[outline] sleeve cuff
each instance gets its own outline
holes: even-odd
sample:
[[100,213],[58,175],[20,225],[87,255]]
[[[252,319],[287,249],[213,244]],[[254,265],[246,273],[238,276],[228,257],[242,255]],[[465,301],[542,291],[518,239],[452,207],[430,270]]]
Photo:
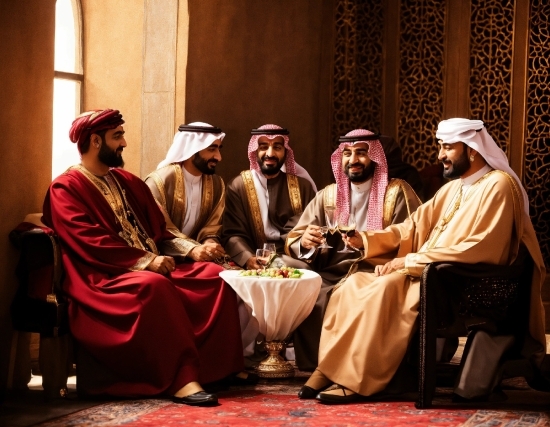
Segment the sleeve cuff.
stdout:
[[416,253],[410,253],[405,256],[405,268],[410,276],[420,277],[425,266],[425,264],[419,263],[419,255]]

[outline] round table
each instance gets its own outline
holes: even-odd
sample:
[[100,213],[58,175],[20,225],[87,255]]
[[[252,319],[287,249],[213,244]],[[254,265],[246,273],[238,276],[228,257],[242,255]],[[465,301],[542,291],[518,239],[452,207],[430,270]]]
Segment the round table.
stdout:
[[266,338],[266,346],[269,356],[260,363],[257,369],[258,375],[265,378],[279,378],[290,377],[294,375],[294,368],[278,354],[286,347],[286,339],[311,312],[317,299],[322,283],[321,277],[316,273],[310,270],[299,270],[304,273],[300,279],[279,279],[257,276],[241,276],[238,270],[226,270],[218,273],[235,291],[245,304],[251,308],[253,317],[258,321],[259,330]]

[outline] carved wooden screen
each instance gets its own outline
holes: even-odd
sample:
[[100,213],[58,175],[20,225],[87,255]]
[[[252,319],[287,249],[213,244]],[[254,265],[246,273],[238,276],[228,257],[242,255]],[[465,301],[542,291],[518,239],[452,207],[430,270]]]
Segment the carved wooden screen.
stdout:
[[338,137],[354,129],[363,127],[375,131],[380,130],[380,122],[382,95],[382,38],[384,21],[382,11],[381,0],[366,1],[346,0],[339,0],[336,6],[336,20],[333,95],[333,116],[332,139],[333,148],[337,146]]
[[433,0],[421,0],[419,1],[405,1],[400,3],[400,33],[399,46],[400,64],[399,87],[398,140],[402,148],[404,160],[420,169],[437,163],[437,142],[435,135],[438,122],[442,119],[443,109],[444,45],[445,1]]
[[499,0],[472,0],[471,8],[470,63],[470,118],[483,120],[486,128],[501,149],[507,152],[510,138],[509,128],[510,124],[511,74],[514,13],[514,6],[513,1]]
[[[445,17],[450,3],[463,5],[459,0],[387,0],[399,8],[399,42],[395,52],[384,46],[384,26],[389,24],[385,16],[382,0],[336,0],[335,58],[333,88],[333,119],[332,140],[334,146],[338,136],[356,127],[366,126],[372,130],[379,130],[381,123],[381,111],[384,111],[383,85],[394,84],[398,86],[398,108],[393,113],[397,131],[396,138],[402,147],[404,159],[419,170],[437,163],[437,144],[435,133],[439,121],[449,117],[444,117],[445,71],[452,67],[467,67],[469,71],[469,88],[459,92],[458,96],[466,97],[464,115],[473,118],[483,120],[490,134],[504,151],[519,153],[525,157],[523,179],[531,204],[531,214],[546,264],[550,266],[550,123],[550,23],[550,6],[544,0],[470,0],[470,6],[461,9],[470,23],[469,51],[465,44],[465,63],[444,63],[449,41],[445,26],[453,16]],[[529,8],[529,32],[526,80],[514,80],[512,73],[514,61],[524,61],[514,51],[517,6],[516,2]],[[526,85],[525,140],[511,140],[512,123],[523,131],[517,119],[518,111],[512,112],[513,85]],[[384,78],[384,54],[399,56],[399,81],[388,83]]]
[[529,196],[532,222],[536,231],[547,267],[550,267],[550,102],[550,6],[546,0],[531,0],[527,90],[526,133],[524,181]]

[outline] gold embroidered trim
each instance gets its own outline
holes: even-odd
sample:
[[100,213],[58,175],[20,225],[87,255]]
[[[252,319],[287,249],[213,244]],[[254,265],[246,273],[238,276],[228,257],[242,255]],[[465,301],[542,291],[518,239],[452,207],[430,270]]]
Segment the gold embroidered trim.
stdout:
[[130,269],[132,271],[141,271],[145,270],[148,265],[152,262],[155,257],[156,259],[156,255],[150,252],[148,252],[135,263]]
[[184,179],[183,167],[180,163],[175,163],[171,165],[173,167],[175,176],[175,185],[174,190],[172,207],[171,211],[170,216],[173,222],[180,230],[183,229],[183,223],[185,219],[187,206],[186,203],[186,195]]
[[[81,165],[77,165],[72,168],[81,172],[102,194],[115,215],[115,221],[119,223],[122,229],[118,234],[127,242],[129,246],[144,250],[145,251],[150,251],[157,255],[159,253],[155,243],[146,233],[145,229],[140,223],[132,208],[126,199],[125,192],[120,185],[113,174],[109,171],[104,177],[105,181],[93,174]],[[130,214],[134,219],[135,224],[133,224],[127,219]]]
[[198,235],[199,231],[203,228],[210,215],[212,211],[213,205],[214,193],[213,178],[211,175],[207,175],[203,174],[202,179],[202,193],[200,210],[199,215],[190,235],[194,236]]
[[[430,237],[425,244],[427,250],[434,248],[438,241],[440,236],[445,230],[449,222],[451,221],[462,204],[463,190],[461,183],[460,182],[457,194],[445,211],[444,217],[440,220],[439,224],[434,227],[430,234]],[[483,181],[492,174],[496,170],[492,170],[481,177],[471,185],[464,199],[465,203],[473,193],[472,189],[479,185]]]
[[177,238],[163,242],[165,246],[172,249],[177,253],[179,253],[183,256],[187,256],[190,251],[194,248],[200,245],[199,243],[191,239]]
[[257,247],[262,247],[267,240],[265,234],[258,200],[251,171],[247,170],[241,172],[241,175],[247,196],[248,203],[253,222],[252,224],[256,237]]
[[325,210],[327,208],[336,208],[336,191],[337,187],[336,184],[330,184],[325,188],[323,201]]
[[166,192],[164,184],[164,182],[158,174],[157,172],[153,172],[147,176],[146,179],[152,179],[156,186],[158,190],[159,194],[159,200],[158,201],[163,209],[167,212]]
[[401,186],[401,180],[397,179],[391,179],[386,189],[384,200],[383,209],[383,228],[385,228],[391,224],[393,216],[395,209],[396,202]]
[[287,181],[289,196],[294,215],[300,215],[303,211],[298,179],[296,175],[287,174]]

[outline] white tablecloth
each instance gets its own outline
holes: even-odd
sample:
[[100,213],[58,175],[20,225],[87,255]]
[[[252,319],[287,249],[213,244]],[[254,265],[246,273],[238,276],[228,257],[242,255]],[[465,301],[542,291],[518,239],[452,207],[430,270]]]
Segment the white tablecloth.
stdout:
[[238,295],[252,310],[252,315],[259,323],[259,332],[265,335],[267,341],[283,340],[309,315],[313,308],[321,287],[322,279],[317,273],[309,270],[302,270],[304,274],[300,279],[276,279],[254,276],[240,276],[238,270],[226,270],[218,273],[235,291]]

